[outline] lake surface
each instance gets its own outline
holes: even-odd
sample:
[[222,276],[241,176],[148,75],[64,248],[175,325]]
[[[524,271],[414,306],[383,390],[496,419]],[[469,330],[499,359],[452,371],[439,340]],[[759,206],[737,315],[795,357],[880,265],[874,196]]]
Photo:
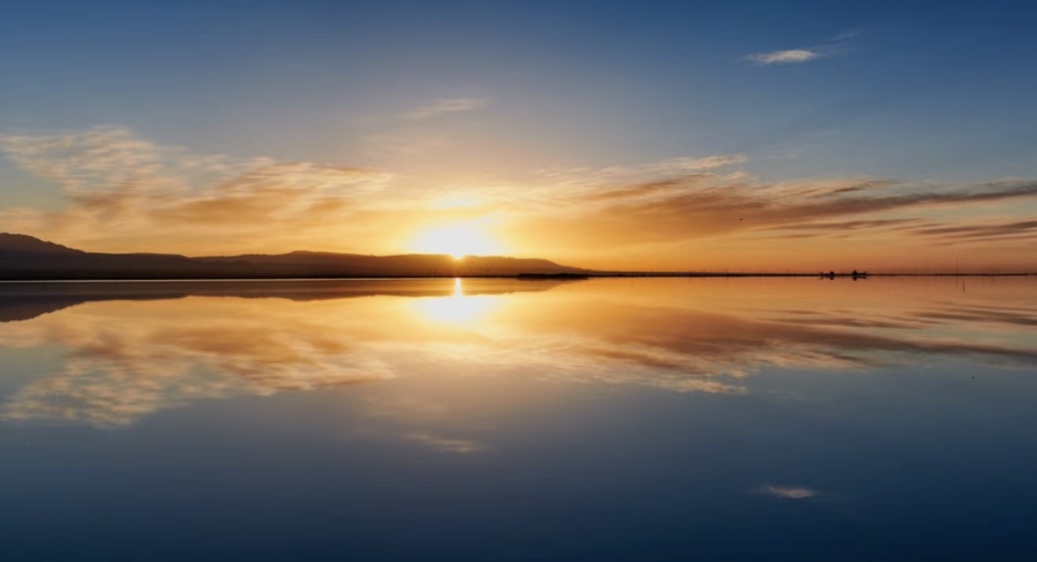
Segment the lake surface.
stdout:
[[271,561],[746,560],[1037,560],[1037,278],[946,278],[842,279],[609,279],[582,281],[453,280],[0,284],[0,560]]

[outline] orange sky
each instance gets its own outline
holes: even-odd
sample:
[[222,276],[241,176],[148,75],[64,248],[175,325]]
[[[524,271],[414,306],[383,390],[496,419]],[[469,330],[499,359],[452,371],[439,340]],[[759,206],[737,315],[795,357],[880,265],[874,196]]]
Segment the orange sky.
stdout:
[[51,205],[10,207],[0,210],[4,230],[25,233],[81,249],[112,252],[172,252],[194,255],[283,252],[304,249],[376,254],[409,253],[491,254],[542,257],[573,265],[606,269],[811,271],[833,269],[857,269],[873,271],[1035,270],[1037,263],[1031,252],[1036,225],[1037,182],[1017,180],[974,185],[925,185],[863,177],[766,182],[744,171],[748,158],[740,153],[677,159],[624,167],[545,170],[517,180],[482,178],[435,182],[387,170],[194,154],[147,140],[122,127],[106,127],[59,135],[5,135],[2,140],[6,153],[32,181],[61,187]]

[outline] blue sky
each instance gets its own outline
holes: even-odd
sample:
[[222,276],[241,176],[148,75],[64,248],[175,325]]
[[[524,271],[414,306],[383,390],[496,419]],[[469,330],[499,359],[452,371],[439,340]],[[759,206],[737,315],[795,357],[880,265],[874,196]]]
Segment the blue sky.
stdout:
[[[101,126],[122,128],[154,145],[221,157],[316,163],[389,171],[426,190],[451,190],[453,185],[476,181],[521,185],[545,170],[610,169],[684,158],[742,154],[738,170],[759,183],[866,177],[948,189],[1008,178],[1036,177],[1037,87],[1037,7],[1031,2],[793,2],[473,1],[190,1],[133,3],[81,1],[6,2],[0,26],[0,132],[11,136],[73,134]],[[29,169],[15,157],[0,165],[0,206],[57,209],[67,204],[68,187]]]

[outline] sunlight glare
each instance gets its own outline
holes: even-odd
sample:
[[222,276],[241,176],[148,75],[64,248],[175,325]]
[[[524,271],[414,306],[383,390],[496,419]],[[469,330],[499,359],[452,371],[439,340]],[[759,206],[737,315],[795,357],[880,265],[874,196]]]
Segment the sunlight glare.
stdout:
[[420,231],[412,245],[413,249],[421,253],[440,254],[450,255],[459,260],[468,255],[490,255],[502,253],[498,243],[488,234],[483,226],[477,222],[466,222],[443,225]]
[[486,296],[472,296],[464,294],[462,278],[455,278],[453,292],[450,296],[444,297],[425,298],[415,301],[416,308],[429,320],[438,324],[458,325],[475,323],[497,304],[497,298]]

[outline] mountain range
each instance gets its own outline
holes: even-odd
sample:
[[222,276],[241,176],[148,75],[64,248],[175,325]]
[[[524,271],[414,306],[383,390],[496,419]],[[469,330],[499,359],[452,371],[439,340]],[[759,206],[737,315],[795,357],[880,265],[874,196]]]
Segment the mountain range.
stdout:
[[254,254],[231,256],[190,257],[173,254],[132,253],[122,254],[85,252],[22,234],[0,233],[0,280],[105,280],[128,279],[261,279],[284,278],[358,278],[369,277],[514,276],[522,274],[579,274],[587,270],[561,265],[544,259],[491,256],[470,256],[458,261],[449,255],[417,254],[381,256],[324,252],[300,251],[277,255]]

